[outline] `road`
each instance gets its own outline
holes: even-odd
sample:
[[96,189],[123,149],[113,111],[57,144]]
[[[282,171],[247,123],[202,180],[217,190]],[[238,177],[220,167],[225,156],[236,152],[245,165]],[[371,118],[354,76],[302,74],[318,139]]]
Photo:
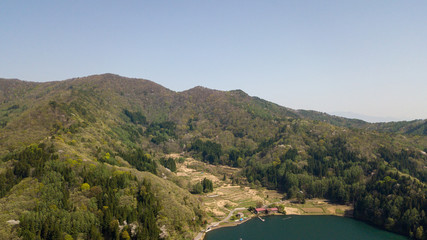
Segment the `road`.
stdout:
[[233,215],[235,211],[241,211],[246,209],[248,208],[236,208],[231,211],[230,212],[224,219],[218,222],[215,222],[207,226],[207,227],[205,231],[199,232],[198,235],[192,240],[202,240],[203,237],[206,230],[208,229],[210,229],[217,226],[222,223],[227,222]]

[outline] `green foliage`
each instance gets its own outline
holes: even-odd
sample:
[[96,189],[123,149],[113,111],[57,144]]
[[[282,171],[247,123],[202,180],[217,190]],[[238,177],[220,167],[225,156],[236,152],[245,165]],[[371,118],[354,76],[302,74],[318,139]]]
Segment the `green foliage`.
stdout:
[[201,182],[197,182],[197,183],[193,185],[192,192],[194,194],[199,194],[203,193],[203,186]]
[[6,127],[6,126],[8,122],[7,120],[0,120],[0,128],[2,128]]
[[[359,205],[367,203],[375,205],[354,211],[358,218],[416,238],[425,237],[425,192],[418,181],[425,185],[427,156],[420,150],[427,151],[427,120],[378,124],[329,116],[323,113],[302,110],[294,111],[257,98],[253,98],[241,91],[222,92],[202,88],[176,93],[148,81],[132,79],[107,74],[55,83],[26,83],[18,81],[0,81],[0,89],[4,90],[0,107],[0,126],[1,130],[0,153],[4,161],[0,174],[0,197],[7,195],[11,188],[26,177],[34,177],[41,182],[37,207],[23,219],[23,225],[22,238],[28,239],[64,237],[67,233],[76,238],[81,234],[85,239],[118,238],[125,231],[132,234],[126,225],[119,234],[116,224],[123,224],[123,220],[138,222],[138,227],[156,228],[141,222],[143,218],[137,210],[138,181],[126,174],[115,174],[103,166],[104,161],[110,165],[120,165],[119,155],[138,170],[156,172],[156,164],[147,153],[191,151],[194,157],[213,164],[221,164],[242,168],[241,177],[231,177],[233,182],[265,187],[282,191],[290,198],[306,198],[321,197],[336,202]],[[168,211],[169,215],[156,220],[183,234],[187,231],[198,231],[197,226],[201,223],[202,210],[194,206],[186,213],[183,206],[189,202],[188,197],[157,186],[156,192],[162,199],[163,206],[173,203],[176,209],[163,209],[161,213]],[[96,159],[102,163],[92,170],[85,161],[68,165],[65,154],[78,154],[81,159]],[[61,147],[63,160],[58,161],[50,146],[34,145],[22,150],[18,147],[49,140]],[[173,171],[174,163],[165,158],[159,162]],[[198,183],[195,192],[203,193],[208,184]],[[151,238],[148,230],[138,230],[140,238]],[[79,190],[84,182],[93,187],[83,192]],[[128,204],[135,200],[132,206],[120,206],[124,198]],[[78,222],[86,223],[87,228],[80,226]],[[68,222],[73,223],[75,227],[68,227]],[[138,172],[146,177],[152,175]],[[185,204],[179,205],[183,198]]]
[[31,174],[32,177],[36,177],[40,178],[44,172],[44,166],[46,161],[58,158],[54,153],[54,146],[46,146],[45,144],[41,144],[37,145],[33,144],[23,149],[23,150],[14,152],[3,157],[3,161],[14,161],[13,165],[13,169],[7,169],[6,172],[0,174],[0,197],[3,197],[15,184],[19,183],[22,179],[30,176],[31,168],[35,168],[34,169]]
[[163,158],[162,159],[161,157],[160,162],[163,166],[167,168],[173,172],[176,172],[177,168],[176,170],[176,164],[174,159],[172,158],[167,158],[169,159]]
[[345,167],[350,166],[352,162],[357,162],[361,164],[366,163],[367,160],[359,158],[355,153],[351,151],[346,147],[346,143],[344,139],[340,138],[334,138],[327,146],[327,148],[311,148],[309,151],[310,157],[308,160],[308,166],[307,171],[312,174],[316,176],[322,177],[326,175],[331,167],[333,168],[337,176],[341,176],[343,173]]
[[280,160],[283,162],[287,160],[295,161],[297,156],[298,156],[298,151],[296,150],[298,149],[292,148],[288,150],[285,154],[280,157]]
[[[251,162],[244,171],[249,182],[258,182],[267,187],[284,191],[289,198],[296,198],[298,202],[304,203],[306,197],[320,197],[344,204],[354,203],[355,208],[354,217],[367,221],[392,231],[408,235],[417,231],[419,226],[423,226],[426,221],[424,210],[427,206],[427,202],[425,196],[427,189],[423,183],[402,175],[395,171],[391,171],[394,163],[405,164],[405,159],[409,160],[407,151],[394,154],[382,147],[379,151],[382,157],[376,161],[368,161],[364,158],[359,157],[361,154],[348,149],[346,141],[340,138],[336,138],[324,143],[322,147],[313,147],[308,150],[309,154],[307,164],[303,167],[296,166],[291,159],[295,159],[298,151],[290,150],[281,157],[281,164],[260,164]],[[386,167],[382,162],[383,157],[390,164]],[[368,179],[372,179],[366,183],[364,179]]]
[[200,154],[202,158],[202,160],[211,164],[218,164],[220,159],[220,157],[222,154],[222,148],[221,144],[209,141],[204,142],[199,139],[197,139],[191,146],[190,150],[194,151]]
[[137,169],[141,171],[148,171],[153,173],[156,174],[157,170],[156,171],[157,167],[155,161],[153,160],[152,159],[150,155],[145,153],[142,149],[138,148],[133,151],[125,153],[120,154],[122,158],[128,162]]
[[158,201],[151,190],[151,185],[148,181],[143,181],[140,187],[139,192],[137,196],[138,203],[137,208],[137,218],[142,224],[138,229],[136,235],[136,239],[159,239],[160,230],[156,224],[156,216],[158,215],[159,207]]
[[64,237],[64,240],[74,240],[72,236],[68,234],[67,233]]
[[258,152],[262,152],[272,147],[273,147],[275,140],[273,139],[269,139],[262,141],[259,145],[257,151]]
[[54,109],[56,109],[59,105],[57,102],[52,100],[53,101],[49,101],[49,106]]
[[88,233],[91,226],[97,224],[96,216],[92,213],[83,211],[73,211],[69,201],[69,190],[67,182],[64,181],[64,176],[58,172],[54,171],[49,171],[43,176],[42,180],[43,186],[40,191],[40,200],[35,209],[21,216],[20,221],[20,234],[23,239],[59,239],[63,232],[66,232],[71,234],[78,233]]
[[20,181],[20,179],[14,175],[14,171],[13,170],[9,168],[4,172],[0,174],[0,197],[1,197],[5,196],[10,189],[16,184]]
[[205,177],[202,181],[203,191],[204,192],[206,193],[214,191],[213,190],[213,185],[212,181],[206,178]]
[[[387,171],[386,168],[380,168],[378,171],[367,184],[366,188],[356,200],[354,204],[354,216],[359,219],[365,220],[386,228],[391,231],[397,232],[403,234],[408,235],[412,232],[421,234],[422,227],[427,223],[427,218],[425,212],[427,208],[427,202],[426,197],[427,187],[417,180],[414,180],[409,177],[400,175],[396,172]],[[417,238],[420,239],[422,235],[418,235]]]
[[303,192],[300,191],[296,193],[296,196],[297,200],[300,204],[304,204],[305,202],[305,197]]
[[229,162],[226,164],[235,167],[243,167],[244,163],[243,164],[243,159],[244,155],[240,151],[236,149],[232,149],[229,154]]
[[143,137],[143,129],[139,126],[131,124],[123,124],[121,125],[112,127],[112,131],[108,134],[113,138],[117,138],[124,142],[127,146],[131,147],[135,147],[136,143],[140,142],[141,138],[142,135]]
[[366,159],[360,158],[353,152],[347,149],[344,139],[336,138],[327,144],[322,148],[312,148],[308,150],[309,154],[308,163],[304,168],[299,167],[293,163],[291,159],[295,159],[298,154],[296,149],[290,149],[281,158],[281,162],[276,164],[274,163],[263,165],[251,163],[245,170],[245,172],[249,182],[259,182],[265,186],[272,189],[279,189],[287,193],[288,197],[298,197],[300,202],[305,197],[298,191],[303,191],[308,198],[315,197],[326,198],[341,203],[347,203],[357,195],[357,185],[362,179],[363,174],[371,170],[371,166],[367,164]]
[[131,122],[135,124],[146,125],[147,123],[146,117],[140,112],[139,111],[135,112],[132,112],[126,109],[123,110],[123,111],[125,115],[129,118]]
[[126,230],[122,232],[121,236],[121,240],[129,240],[130,239],[130,235],[129,234]]
[[83,183],[81,186],[81,190],[84,191],[86,191],[90,189],[90,185],[87,183]]
[[403,149],[399,152],[394,152],[384,147],[380,147],[378,151],[381,157],[392,166],[401,171],[405,173],[410,173],[422,181],[427,182],[427,171],[425,168],[421,168],[419,164],[416,159],[421,159],[424,157],[420,153]]
[[416,231],[415,236],[416,239],[423,239],[424,233],[424,231],[423,226],[419,226]]
[[15,176],[19,177],[20,178],[25,178],[29,176],[30,172],[30,168],[31,166],[27,163],[23,161],[18,161],[14,163],[14,172]]
[[[141,125],[146,127],[145,136],[151,137],[151,141],[155,144],[159,144],[167,141],[172,138],[176,138],[176,125],[174,122],[170,121],[157,122],[153,122],[149,125],[145,116],[141,112],[137,111],[138,112],[132,112],[124,108],[123,113],[129,118],[132,123],[135,124]],[[132,130],[132,132],[130,140],[135,141],[139,136],[143,134],[141,128],[137,128],[137,131],[133,131],[134,127],[130,126],[126,130]]]
[[283,214],[286,215],[286,213],[284,205],[281,204],[277,206],[278,210],[278,212]]
[[388,132],[406,134],[414,135],[427,136],[427,120],[414,120],[412,121],[404,121],[396,122],[380,123],[372,124],[369,126],[367,128],[383,132]]
[[204,178],[201,182],[197,182],[197,183],[193,185],[192,192],[194,194],[198,194],[212,192],[213,190],[213,185],[212,181],[206,178]]
[[[42,178],[42,187],[39,194],[41,199],[34,210],[22,215],[20,219],[20,236],[24,239],[61,239],[64,233],[72,235],[83,234],[91,239],[109,239],[119,237],[118,223],[125,220],[137,223],[136,239],[158,239],[159,231],[156,221],[159,209],[159,204],[151,189],[151,184],[145,180],[138,182],[132,175],[122,172],[114,172],[102,165],[96,168],[84,168],[77,173],[85,182],[81,186],[87,196],[91,197],[95,204],[89,208],[76,208],[71,205],[69,197],[71,189],[79,186],[68,185],[66,178],[61,172],[66,172],[65,165],[49,163],[46,167],[46,172]],[[119,203],[120,195],[118,190],[128,189],[136,183],[139,184],[138,191],[129,193],[138,201],[136,206],[126,206]],[[90,189],[90,185],[95,186]]]
[[176,128],[176,124],[173,122],[169,121],[165,121],[165,122],[156,123],[156,122],[151,123],[147,128],[145,133],[147,136],[151,136],[151,142],[158,144],[168,141],[171,138],[176,138],[176,134],[175,132]]

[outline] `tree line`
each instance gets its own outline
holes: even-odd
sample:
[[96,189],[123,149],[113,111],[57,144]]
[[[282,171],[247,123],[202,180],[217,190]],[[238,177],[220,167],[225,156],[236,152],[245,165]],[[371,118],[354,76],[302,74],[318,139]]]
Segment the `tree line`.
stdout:
[[[280,163],[272,163],[262,164],[257,161],[248,161],[243,173],[250,184],[261,185],[271,189],[282,190],[287,198],[302,198],[301,193],[307,198],[325,198],[341,204],[354,204],[354,217],[355,217],[391,231],[406,235],[418,239],[426,239],[425,229],[427,225],[427,219],[425,211],[427,207],[426,195],[427,189],[424,183],[415,178],[403,175],[395,170],[394,164],[385,165],[385,162],[399,161],[390,159],[397,156],[404,159],[407,153],[403,150],[400,154],[387,156],[385,150],[381,148],[377,150],[381,158],[368,160],[356,152],[348,149],[345,140],[337,138],[332,140],[323,147],[311,147],[308,151],[309,155],[306,165],[298,166],[294,160],[299,153],[294,149],[290,149],[280,157]],[[405,165],[404,161],[400,164]]]

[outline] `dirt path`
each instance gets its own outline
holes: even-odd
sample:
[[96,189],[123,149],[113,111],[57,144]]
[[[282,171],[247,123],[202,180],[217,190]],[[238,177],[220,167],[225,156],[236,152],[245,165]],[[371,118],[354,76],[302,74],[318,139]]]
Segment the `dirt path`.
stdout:
[[215,222],[207,226],[206,230],[202,232],[199,232],[197,236],[193,239],[196,240],[202,240],[206,232],[211,230],[212,228],[217,226],[228,221],[233,215],[235,211],[239,211],[246,210],[246,208],[236,208],[231,211],[230,212],[224,219],[218,222]]

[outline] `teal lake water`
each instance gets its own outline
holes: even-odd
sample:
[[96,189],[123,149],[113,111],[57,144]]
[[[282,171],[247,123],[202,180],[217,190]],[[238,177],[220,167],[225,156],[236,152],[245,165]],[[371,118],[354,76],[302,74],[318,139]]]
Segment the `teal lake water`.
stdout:
[[287,240],[352,240],[403,240],[408,238],[379,229],[369,225],[363,222],[348,218],[332,216],[271,216],[265,218],[265,222],[260,221],[257,217],[243,224],[233,227],[221,228],[217,230],[213,230],[207,233],[205,240],[261,240],[274,240],[278,239]]

